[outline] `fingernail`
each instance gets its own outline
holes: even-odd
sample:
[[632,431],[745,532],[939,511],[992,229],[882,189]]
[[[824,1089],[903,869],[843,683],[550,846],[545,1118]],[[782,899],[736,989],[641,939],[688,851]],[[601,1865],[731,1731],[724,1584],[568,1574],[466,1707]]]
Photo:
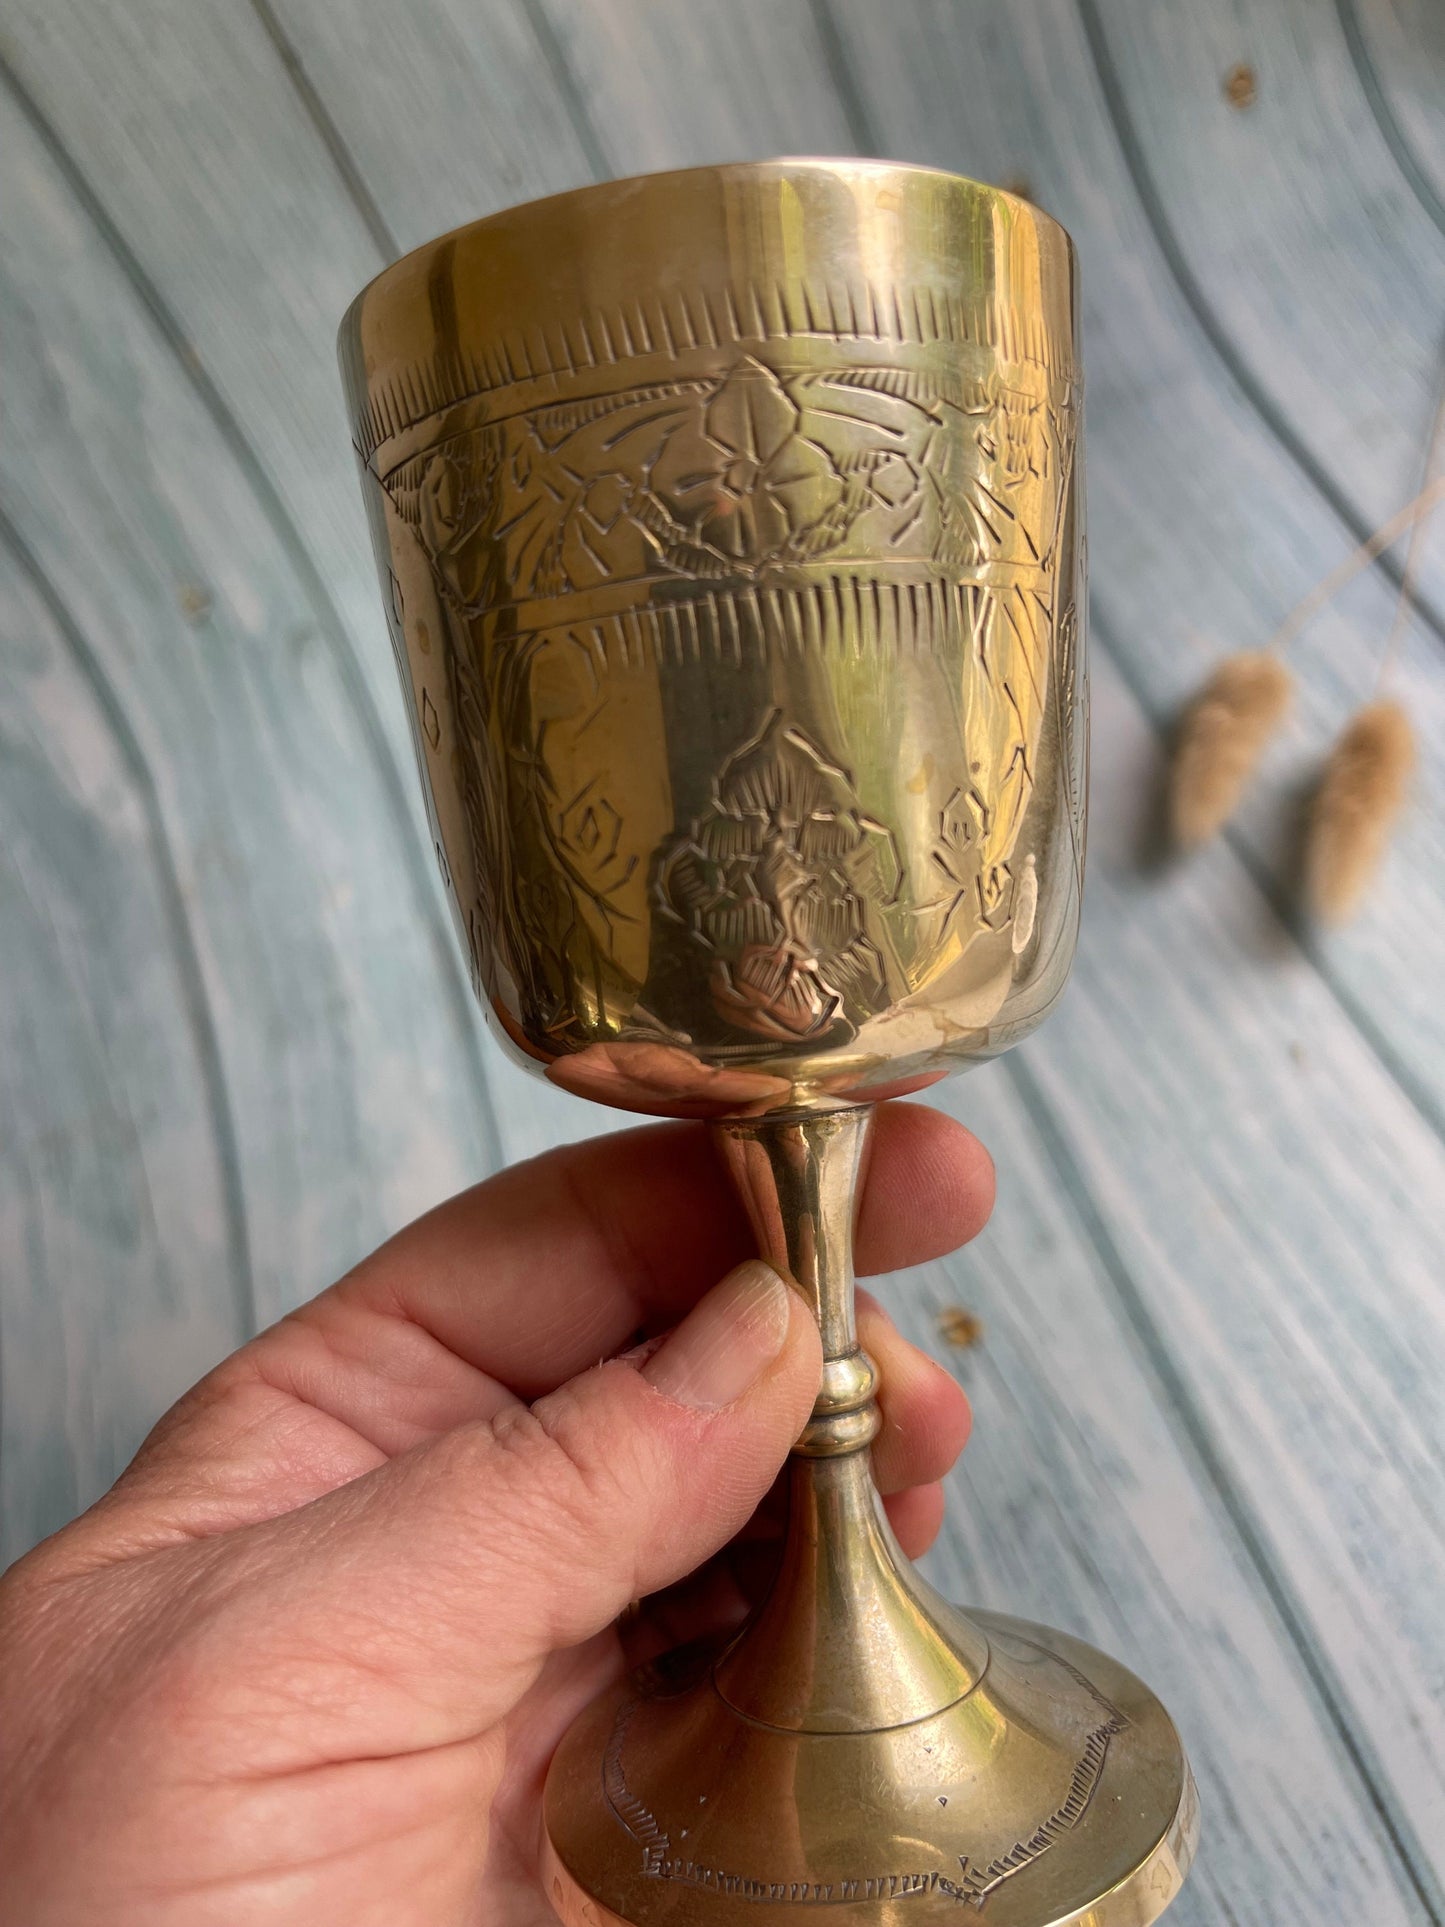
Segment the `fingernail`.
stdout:
[[750,1260],[729,1273],[692,1311],[642,1367],[642,1376],[670,1399],[699,1411],[717,1411],[745,1394],[781,1352],[790,1324],[790,1291],[777,1272],[759,1260]]

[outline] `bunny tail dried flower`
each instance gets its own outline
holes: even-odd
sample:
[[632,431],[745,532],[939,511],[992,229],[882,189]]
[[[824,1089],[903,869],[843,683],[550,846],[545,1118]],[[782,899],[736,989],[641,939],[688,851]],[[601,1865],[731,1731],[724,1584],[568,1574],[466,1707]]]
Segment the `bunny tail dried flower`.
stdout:
[[1311,808],[1305,850],[1305,883],[1310,906],[1321,919],[1335,924],[1352,916],[1380,862],[1407,795],[1416,760],[1415,736],[1403,708],[1393,700],[1378,700],[1357,713],[1337,741],[1326,764]]
[[1290,671],[1274,656],[1257,652],[1241,652],[1223,660],[1184,714],[1177,738],[1171,772],[1170,803],[1173,836],[1181,848],[1193,848],[1214,835],[1233,813],[1270,740],[1287,710],[1291,691]]

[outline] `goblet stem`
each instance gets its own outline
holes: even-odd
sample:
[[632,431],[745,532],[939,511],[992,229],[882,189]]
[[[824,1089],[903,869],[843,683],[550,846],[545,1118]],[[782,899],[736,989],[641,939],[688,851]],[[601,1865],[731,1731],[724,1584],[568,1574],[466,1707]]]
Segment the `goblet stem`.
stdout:
[[931,1590],[902,1555],[877,1500],[868,1449],[879,1428],[875,1368],[856,1342],[852,1240],[859,1182],[865,1166],[872,1122],[870,1107],[790,1118],[719,1122],[714,1128],[721,1153],[747,1208],[761,1252],[806,1298],[818,1319],[825,1357],[820,1392],[791,1459],[789,1524],[778,1574],[767,1600],[716,1671],[717,1690],[737,1711],[775,1727],[807,1732],[868,1732],[921,1719],[951,1704],[974,1686],[986,1662],[986,1641],[970,1621]]
[[[870,1442],[877,1429],[871,1369],[857,1348],[854,1305],[853,1230],[859,1189],[871,1140],[874,1112],[870,1105],[830,1113],[720,1122],[713,1127],[722,1157],[744,1202],[762,1255],[806,1297],[819,1323],[825,1361],[823,1383],[805,1438],[820,1455],[828,1450],[824,1439],[835,1440],[834,1450],[847,1450]],[[841,1419],[865,1412],[869,1422],[842,1426]],[[856,1360],[846,1374],[836,1368]]]

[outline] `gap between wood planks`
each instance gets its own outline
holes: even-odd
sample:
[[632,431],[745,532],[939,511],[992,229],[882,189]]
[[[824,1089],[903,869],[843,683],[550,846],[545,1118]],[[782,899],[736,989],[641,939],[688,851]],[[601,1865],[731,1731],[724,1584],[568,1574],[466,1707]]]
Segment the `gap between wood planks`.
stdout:
[[1419,160],[1388,97],[1369,48],[1359,16],[1356,0],[1336,0],[1336,8],[1346,45],[1364,95],[1383,138],[1419,205],[1445,236],[1445,204]]
[[354,204],[385,266],[400,256],[401,249],[373,196],[370,192],[339,129],[311,81],[302,60],[289,41],[268,0],[251,0],[252,9],[277,55],[304,110],[314,126],[336,170],[345,191]]

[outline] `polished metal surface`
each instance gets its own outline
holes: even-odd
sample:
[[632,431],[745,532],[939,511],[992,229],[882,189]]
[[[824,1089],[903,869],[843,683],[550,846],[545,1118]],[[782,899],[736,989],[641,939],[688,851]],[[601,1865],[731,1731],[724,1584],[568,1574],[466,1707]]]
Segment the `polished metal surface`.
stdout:
[[767,1254],[814,1306],[827,1359],[819,1399],[793,1459],[790,1537],[771,1596],[728,1652],[685,1659],[591,1709],[562,1744],[548,1783],[546,1816],[558,1908],[571,1920],[718,1923],[821,1906],[843,1922],[929,1921],[968,1906],[1012,1927],[1078,1920],[1141,1927],[1171,1899],[1191,1855],[1196,1820],[1188,1768],[1168,1717],[1132,1675],[1065,1636],[948,1606],[901,1557],[875,1500],[866,1449],[877,1429],[873,1372],[853,1333],[851,1223],[873,1099],[915,1089],[1010,1045],[1048,1013],[1070,969],[1082,883],[1086,757],[1076,284],[1068,236],[1026,201],[945,173],[869,162],[783,160],[613,182],[496,215],[408,255],[362,292],[343,325],[341,352],[386,598],[441,863],[480,990],[512,1048],[567,1090],[645,1112],[708,1117]]
[[699,1113],[824,1108],[922,1082],[1008,1044],[1040,1020],[1063,986],[1077,922],[1083,829],[1074,271],[1064,232],[1026,202],[938,173],[858,162],[774,162],[613,183],[494,216],[405,257],[360,296],[343,327],[343,355],[392,621],[436,818],[437,845],[479,983],[513,1045],[574,1091],[645,1110]]
[[996,1615],[975,1615],[992,1655],[988,1676],[969,1697],[921,1722],[848,1735],[780,1731],[721,1709],[701,1663],[692,1686],[681,1663],[596,1701],[566,1735],[549,1776],[547,1884],[553,1906],[568,1927],[611,1927],[611,1922],[731,1925],[796,1911],[844,1927],[979,1920],[987,1927],[1147,1927],[1173,1900],[1188,1870],[1197,1832],[1197,1798],[1174,1728],[1150,1691],[1117,1663],[1060,1633]]

